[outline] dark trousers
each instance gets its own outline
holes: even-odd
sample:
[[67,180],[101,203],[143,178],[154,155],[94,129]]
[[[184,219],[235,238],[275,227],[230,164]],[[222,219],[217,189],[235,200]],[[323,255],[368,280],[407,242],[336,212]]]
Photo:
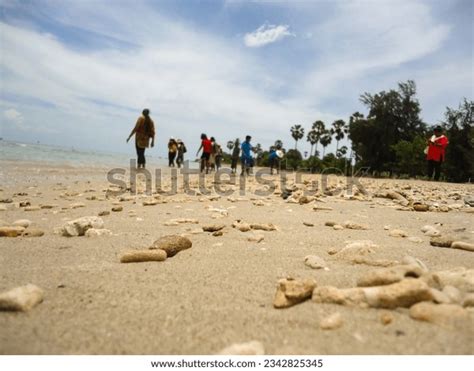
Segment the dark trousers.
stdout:
[[272,158],[274,159],[270,159],[270,170],[272,175],[273,173],[273,172],[274,167],[277,171],[277,175],[279,172],[279,166],[280,168],[279,159],[277,158]]
[[438,181],[440,177],[441,170],[441,166],[442,162],[440,161],[428,160],[428,178],[431,179],[432,179],[434,172],[434,180]]
[[145,154],[145,148],[139,148],[137,145],[136,147],[137,157],[137,161],[138,165],[145,165],[145,157],[144,152]]
[[238,158],[234,157],[232,157],[231,162],[231,169],[234,171],[236,171],[238,162]]
[[169,152],[168,157],[169,155],[169,165],[170,167],[174,167],[175,166],[174,162],[176,157],[176,152]]
[[178,167],[181,167],[182,163],[183,165],[184,159],[184,154],[178,154],[176,159],[176,163]]

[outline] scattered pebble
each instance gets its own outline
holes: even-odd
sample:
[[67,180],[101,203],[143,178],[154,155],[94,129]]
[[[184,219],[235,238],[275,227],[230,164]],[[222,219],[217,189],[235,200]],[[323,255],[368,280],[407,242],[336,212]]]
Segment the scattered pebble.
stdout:
[[88,237],[95,237],[108,236],[112,235],[112,232],[110,230],[102,228],[90,228],[85,232],[85,236]]
[[351,221],[347,221],[343,223],[343,227],[348,229],[359,230],[368,230],[369,228],[367,225],[363,224],[356,223]]
[[74,203],[70,205],[70,207],[71,209],[84,208],[86,205],[83,203]]
[[259,243],[264,240],[264,236],[262,235],[253,235],[255,236],[251,236],[246,239],[250,242],[254,242]]
[[56,207],[57,207],[57,205],[45,204],[41,204],[40,207],[42,209],[52,209]]
[[167,257],[172,257],[179,252],[192,247],[192,241],[186,237],[175,235],[169,235],[160,238],[154,242],[150,249],[162,249],[167,253]]
[[225,225],[223,224],[213,224],[209,225],[205,225],[202,227],[203,231],[208,232],[216,232],[221,230],[225,228]]
[[378,246],[369,240],[363,240],[359,241],[356,241],[349,243],[335,255],[339,258],[352,259],[358,256],[363,256],[374,253]]
[[300,280],[290,279],[282,279],[278,281],[277,291],[274,298],[273,305],[276,308],[287,308],[311,298],[313,290],[316,286],[316,282],[311,279]]
[[61,235],[69,237],[79,236],[83,236],[88,229],[92,228],[96,228],[100,229],[103,228],[104,224],[103,220],[99,217],[93,216],[87,216],[89,217],[84,217],[68,222],[59,230]]
[[426,236],[431,237],[436,237],[441,235],[440,231],[435,228],[434,226],[426,225],[422,227],[421,230]]
[[471,206],[469,207],[474,207],[474,195],[469,195],[465,196],[463,200],[465,204]]
[[461,303],[462,299],[460,290],[455,287],[450,285],[446,285],[443,289],[442,291],[449,299],[451,303]]
[[250,224],[251,229],[255,230],[274,231],[277,229],[275,225],[271,224],[271,223],[269,224],[253,223],[254,224]]
[[23,237],[42,237],[45,233],[44,231],[39,229],[33,228],[27,228],[22,234]]
[[21,220],[17,220],[12,223],[13,226],[19,226],[24,228],[28,228],[31,224],[32,222],[30,220],[26,219],[19,219]]
[[320,328],[324,330],[331,330],[336,329],[342,326],[343,324],[343,320],[342,315],[338,312],[336,312],[326,317],[320,321]]
[[320,269],[329,270],[325,261],[325,260],[317,256],[313,255],[309,255],[304,258],[304,264],[313,269]]
[[247,223],[239,221],[235,221],[232,225],[232,226],[242,232],[246,232],[251,230],[251,227],[249,223]]
[[362,287],[377,286],[388,285],[393,283],[402,281],[404,279],[409,277],[418,278],[423,274],[423,270],[417,265],[400,265],[392,267],[369,271],[364,273],[357,281],[357,286]]
[[38,206],[28,206],[24,208],[24,211],[30,212],[33,211],[38,211],[42,209]]
[[450,248],[453,242],[453,238],[449,237],[432,237],[430,241],[430,245],[438,247],[443,247]]
[[18,226],[10,227],[12,226],[8,226],[4,227],[0,227],[0,237],[16,237],[21,235],[25,229],[24,227]]
[[392,313],[388,312],[381,313],[380,320],[383,325],[387,325],[393,322],[394,321],[394,317]]
[[464,308],[469,307],[474,307],[474,293],[471,293],[467,294],[462,302],[462,305]]
[[397,261],[385,259],[373,259],[365,256],[357,255],[350,259],[349,259],[352,263],[357,264],[362,264],[370,266],[379,267],[389,267],[394,266],[399,264],[399,262]]
[[452,248],[465,250],[474,252],[474,243],[471,243],[463,241],[453,241],[450,247]]
[[313,205],[313,210],[316,211],[331,211],[334,209],[330,207],[327,207],[315,205],[314,207]]
[[32,284],[27,284],[27,285],[15,288],[9,291],[0,294],[0,311],[20,311],[25,312],[30,310],[37,305],[43,301],[44,293],[42,289]]
[[152,249],[154,250],[146,249],[141,250],[137,250],[129,251],[123,254],[120,259],[121,263],[141,262],[154,261],[163,261],[167,259],[167,255],[166,251],[159,249]]
[[416,204],[412,206],[415,211],[421,212],[425,212],[429,210],[429,205],[423,204]]
[[410,308],[409,313],[410,317],[416,320],[429,322],[435,324],[445,327],[456,328],[462,328],[466,326],[471,326],[469,314],[466,309],[458,305],[450,304],[437,304],[429,302],[422,302],[414,305]]
[[414,243],[422,243],[423,241],[423,239],[419,237],[411,236],[413,237],[408,237],[407,240]]
[[435,288],[432,288],[430,289],[432,297],[432,301],[439,304],[450,304],[451,302],[451,300],[444,292],[439,290]]
[[456,287],[458,289],[465,292],[469,292],[473,291],[474,285],[474,269],[467,269],[463,267],[461,267],[448,270],[435,272],[433,275],[434,280],[440,287],[442,290],[447,285]]
[[423,272],[427,272],[429,271],[425,263],[419,259],[415,258],[411,256],[404,256],[402,260],[402,264],[411,265],[417,265]]
[[218,354],[221,355],[264,355],[265,353],[263,344],[257,341],[252,341],[245,343],[236,343],[229,346],[221,350]]
[[403,238],[408,236],[408,235],[405,231],[398,229],[394,229],[389,232],[389,236],[394,237],[399,237]]
[[340,289],[330,286],[316,287],[313,292],[312,300],[317,303],[328,303],[352,306],[382,308],[393,309],[399,307],[409,307],[418,302],[432,299],[430,288],[426,283],[418,279],[406,279],[389,285],[369,287],[359,287],[344,289]]

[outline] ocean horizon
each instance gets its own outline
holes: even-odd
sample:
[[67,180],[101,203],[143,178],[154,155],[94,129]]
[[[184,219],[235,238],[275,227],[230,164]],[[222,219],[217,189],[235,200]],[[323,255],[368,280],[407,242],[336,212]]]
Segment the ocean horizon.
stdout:
[[[28,143],[2,139],[0,142],[0,160],[8,161],[31,162],[43,164],[72,166],[75,167],[97,167],[120,166],[128,166],[131,160],[136,159],[135,149],[131,149],[129,154],[100,151],[91,151],[69,147],[37,143]],[[160,156],[154,156],[146,153],[147,164],[156,167],[166,167],[168,164],[168,160]]]

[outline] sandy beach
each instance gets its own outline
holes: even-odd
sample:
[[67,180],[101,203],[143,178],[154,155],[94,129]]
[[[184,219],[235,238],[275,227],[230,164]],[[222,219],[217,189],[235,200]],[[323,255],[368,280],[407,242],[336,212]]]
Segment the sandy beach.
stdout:
[[[41,237],[0,237],[0,293],[30,283],[44,290],[42,301],[28,311],[0,311],[0,354],[216,354],[235,343],[259,342],[267,354],[472,354],[474,349],[473,252],[462,248],[443,248],[429,244],[434,236],[421,230],[428,225],[441,236],[472,246],[474,238],[474,209],[463,200],[474,195],[474,185],[439,183],[408,180],[360,179],[366,193],[355,190],[351,196],[339,189],[346,184],[346,178],[330,177],[328,188],[309,191],[309,182],[322,179],[320,175],[304,175],[298,184],[294,184],[294,175],[288,174],[288,198],[282,198],[280,186],[272,194],[262,197],[254,193],[263,186],[250,176],[243,192],[225,180],[220,185],[233,193],[226,196],[183,193],[180,175],[177,195],[161,193],[145,194],[142,175],[138,177],[137,195],[126,191],[118,194],[106,178],[107,169],[1,161],[2,177],[0,187],[0,227],[8,227],[25,218],[32,223],[23,231],[34,230],[45,232]],[[353,288],[372,272],[402,266],[416,261],[421,274],[405,275],[404,280],[422,282],[430,291],[431,297],[418,300],[444,309],[442,313],[416,315],[411,304],[388,308],[368,302],[351,305],[317,302],[314,291],[300,303],[279,310],[273,306],[279,280],[315,280],[316,289],[324,287]],[[154,241],[166,235],[186,236],[193,246],[161,262],[120,263],[120,258],[126,251],[149,248]],[[110,235],[65,237],[60,229],[71,220],[99,215]],[[253,228],[245,232],[238,230],[242,223],[272,224],[277,229],[266,231]],[[321,270],[305,265],[305,256],[321,257]],[[323,329],[320,321],[338,312],[337,325]],[[224,225],[221,235],[203,231],[202,226]],[[169,187],[171,179],[167,168],[164,172],[164,188]],[[207,188],[213,189],[214,176],[206,177]],[[357,241],[366,241],[351,249],[346,247]],[[190,178],[191,187],[196,187],[198,178]],[[277,183],[278,176],[265,176]]]

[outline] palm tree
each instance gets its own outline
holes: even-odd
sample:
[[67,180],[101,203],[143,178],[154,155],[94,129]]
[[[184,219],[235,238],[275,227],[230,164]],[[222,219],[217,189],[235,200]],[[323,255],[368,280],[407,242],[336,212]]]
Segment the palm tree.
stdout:
[[324,158],[325,154],[325,148],[331,143],[332,139],[332,134],[331,130],[325,130],[324,134],[321,136],[320,141],[323,146],[323,153],[322,158]]
[[336,157],[340,158],[346,155],[348,150],[348,147],[347,146],[343,146],[337,150],[336,153]]
[[318,152],[317,149],[318,142],[320,142],[322,136],[325,132],[326,131],[324,122],[320,120],[316,120],[312,125],[312,130],[316,131],[315,132],[315,136],[317,140],[315,144],[315,154]]
[[347,175],[347,158],[344,156],[346,155],[348,151],[348,147],[346,146],[342,146],[336,153],[336,157],[339,159],[343,157],[344,157],[344,174]]
[[277,149],[282,149],[283,147],[283,142],[280,140],[276,140],[274,144],[274,145],[276,148]]
[[307,135],[307,141],[311,143],[310,157],[313,156],[313,149],[314,145],[318,143],[319,139],[318,135],[317,137],[317,132],[313,129],[309,131]]
[[260,143],[258,143],[253,147],[253,151],[257,154],[261,153],[263,152],[262,147]]
[[230,140],[230,141],[227,142],[227,147],[229,150],[230,151],[232,150],[234,146],[234,142]]
[[302,138],[303,138],[304,134],[304,128],[300,125],[295,125],[290,129],[293,139],[295,139],[295,150],[297,150],[297,141]]
[[337,120],[332,123],[333,128],[331,130],[332,134],[335,134],[336,144],[336,154],[339,148],[339,141],[343,139],[348,131],[347,125],[346,124],[344,120]]
[[256,153],[257,161],[258,163],[261,158],[263,153],[263,151],[262,147],[260,143],[258,143],[253,147],[253,151]]
[[354,113],[350,116],[349,123],[357,122],[358,121],[364,118],[364,115],[358,112],[358,111]]

